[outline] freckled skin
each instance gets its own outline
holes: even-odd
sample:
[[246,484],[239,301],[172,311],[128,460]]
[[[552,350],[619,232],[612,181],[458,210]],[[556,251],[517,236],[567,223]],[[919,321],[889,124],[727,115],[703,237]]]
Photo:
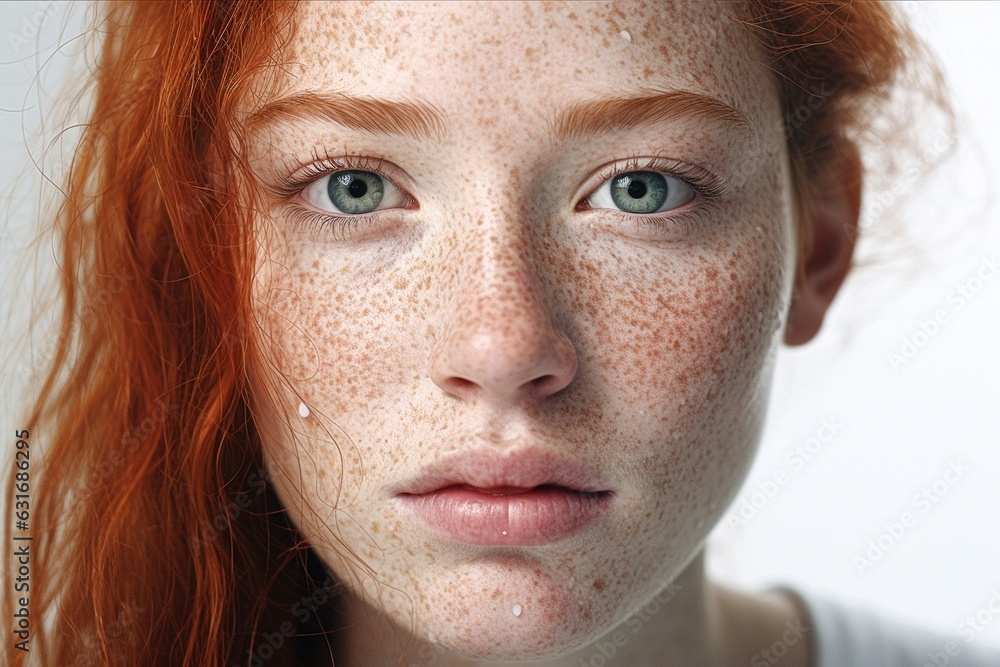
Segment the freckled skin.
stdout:
[[[264,350],[273,364],[255,373],[265,460],[279,495],[307,539],[368,611],[353,606],[357,625],[340,646],[349,667],[397,664],[392,631],[414,632],[401,664],[427,664],[430,649],[436,665],[486,665],[505,659],[574,666],[594,652],[593,641],[614,630],[672,580],[685,584],[670,606],[642,629],[609,665],[722,665],[718,612],[702,571],[703,542],[739,488],[755,454],[767,403],[773,360],[785,325],[795,262],[795,234],[776,87],[724,3],[399,3],[302,4],[288,52],[284,91],[337,90],[379,98],[427,99],[450,119],[443,143],[366,135],[319,123],[275,127],[257,139],[254,165],[265,172],[321,146],[333,156],[351,153],[386,159],[406,175],[417,208],[380,210],[377,222],[348,242],[293,226],[284,201],[260,219],[262,251],[255,285]],[[393,505],[388,490],[442,454],[474,443],[487,442],[500,451],[528,442],[557,450],[604,473],[618,491],[612,509],[586,531],[545,546],[495,549],[458,544],[436,536]],[[731,193],[698,211],[696,223],[664,232],[599,210],[577,210],[590,174],[627,156],[659,154],[708,165],[731,184]],[[753,126],[752,138],[740,138],[722,126],[679,119],[618,134],[557,143],[546,128],[543,115],[580,99],[642,88],[704,91],[741,109]],[[297,414],[300,400],[312,411],[306,419]]]

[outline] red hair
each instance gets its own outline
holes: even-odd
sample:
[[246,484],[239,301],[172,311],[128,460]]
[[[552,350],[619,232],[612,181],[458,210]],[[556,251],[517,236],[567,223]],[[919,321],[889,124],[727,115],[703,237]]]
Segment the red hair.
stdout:
[[[45,665],[162,665],[210,667],[247,663],[298,607],[310,628],[320,631],[315,605],[300,606],[323,584],[323,567],[291,525],[267,482],[246,378],[263,358],[255,346],[250,294],[255,263],[251,206],[244,198],[252,178],[241,153],[239,107],[263,72],[280,62],[277,54],[294,27],[292,5],[264,0],[229,0],[214,2],[111,2],[102,9],[100,59],[87,85],[93,86],[94,106],[67,179],[64,199],[54,219],[62,267],[58,349],[24,424],[46,444],[45,460],[32,460],[31,648]],[[748,0],[737,9],[778,82],[801,225],[807,220],[810,179],[830,160],[843,136],[865,139],[871,113],[888,102],[892,86],[920,45],[890,6],[872,2],[768,2]],[[18,596],[5,585],[3,617],[12,619]],[[12,544],[13,516],[6,517],[6,544]],[[25,655],[16,650],[12,665],[22,665]],[[338,587],[325,582],[324,600]]]

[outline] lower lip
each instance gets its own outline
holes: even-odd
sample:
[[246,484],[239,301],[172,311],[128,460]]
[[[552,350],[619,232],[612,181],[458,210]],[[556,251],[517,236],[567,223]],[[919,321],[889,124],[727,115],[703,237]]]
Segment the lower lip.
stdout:
[[452,486],[423,494],[401,494],[396,497],[440,535],[462,543],[486,546],[534,546],[550,543],[579,531],[596,520],[609,504],[612,494],[608,492],[579,492],[553,486],[542,486],[523,492],[496,495],[460,486]]

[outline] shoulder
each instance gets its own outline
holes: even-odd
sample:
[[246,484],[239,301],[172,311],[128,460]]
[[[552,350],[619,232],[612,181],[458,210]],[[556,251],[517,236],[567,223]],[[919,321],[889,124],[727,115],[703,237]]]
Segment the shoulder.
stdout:
[[780,586],[769,590],[770,594],[783,595],[795,605],[806,622],[810,639],[811,667],[978,667],[1000,667],[1000,651],[992,651],[976,644],[973,637],[961,634],[951,636],[887,617],[855,604],[842,601],[811,591]]

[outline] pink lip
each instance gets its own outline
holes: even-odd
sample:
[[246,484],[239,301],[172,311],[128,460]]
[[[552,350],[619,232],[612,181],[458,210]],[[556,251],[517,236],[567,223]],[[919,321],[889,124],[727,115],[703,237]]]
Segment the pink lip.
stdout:
[[436,533],[459,542],[477,545],[533,546],[549,543],[573,534],[599,518],[609,505],[614,493],[598,474],[570,460],[537,448],[529,448],[505,456],[492,449],[469,450],[424,469],[423,474],[397,489],[395,495],[399,503],[424,521]]

